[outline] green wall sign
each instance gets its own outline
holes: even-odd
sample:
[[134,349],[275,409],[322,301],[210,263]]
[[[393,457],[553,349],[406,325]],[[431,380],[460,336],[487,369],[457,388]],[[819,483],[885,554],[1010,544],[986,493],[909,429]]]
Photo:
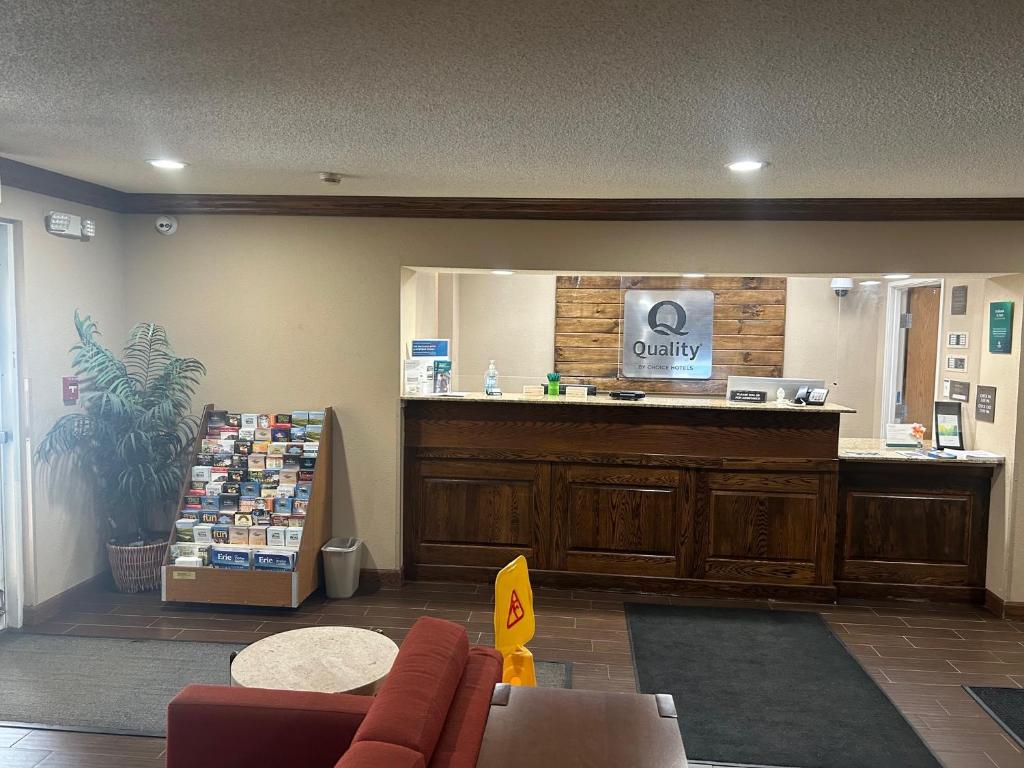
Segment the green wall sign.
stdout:
[[990,302],[989,333],[989,352],[996,354],[1009,354],[1012,349],[1012,339],[1013,301]]

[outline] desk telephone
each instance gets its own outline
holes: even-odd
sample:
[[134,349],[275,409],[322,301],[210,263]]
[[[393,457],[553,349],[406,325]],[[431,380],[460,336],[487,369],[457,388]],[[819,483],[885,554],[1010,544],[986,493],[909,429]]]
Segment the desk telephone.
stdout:
[[827,388],[812,388],[804,386],[799,388],[792,401],[797,404],[816,406],[820,406],[825,404],[829,391]]

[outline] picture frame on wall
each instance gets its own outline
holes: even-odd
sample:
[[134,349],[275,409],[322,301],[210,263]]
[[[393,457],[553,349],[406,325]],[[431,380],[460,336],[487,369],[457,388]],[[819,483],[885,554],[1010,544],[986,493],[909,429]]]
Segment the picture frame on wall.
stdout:
[[952,287],[951,293],[950,314],[954,316],[967,314],[968,285],[957,285]]
[[935,401],[935,408],[934,431],[936,447],[940,449],[964,450],[962,404],[958,402]]
[[968,348],[969,344],[969,332],[964,331],[947,332],[947,346],[951,348]]
[[946,362],[945,367],[947,371],[963,372],[967,372],[968,359],[966,355],[956,354],[946,355]]

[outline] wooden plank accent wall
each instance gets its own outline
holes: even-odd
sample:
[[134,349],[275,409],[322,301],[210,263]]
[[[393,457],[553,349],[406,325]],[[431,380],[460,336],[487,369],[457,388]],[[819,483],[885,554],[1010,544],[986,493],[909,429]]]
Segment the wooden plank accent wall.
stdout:
[[[727,376],[783,376],[786,299],[786,279],[774,277],[708,277],[704,278],[600,276],[558,276],[556,284],[555,367],[566,384],[596,384],[600,390],[635,389],[650,392],[701,395],[721,395],[725,393]],[[712,379],[707,380],[667,380],[629,379],[621,377],[621,333],[624,291],[630,289],[698,289],[715,291]]]

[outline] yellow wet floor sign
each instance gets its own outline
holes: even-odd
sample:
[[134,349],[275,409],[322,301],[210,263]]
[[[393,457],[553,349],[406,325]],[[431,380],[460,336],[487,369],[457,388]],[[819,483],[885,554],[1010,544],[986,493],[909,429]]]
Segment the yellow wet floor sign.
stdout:
[[533,599],[525,557],[519,556],[499,572],[495,584],[495,607],[494,612],[495,648],[504,655],[503,682],[519,685],[536,685],[532,654],[524,646],[533,638],[535,631],[535,619],[533,611]]

